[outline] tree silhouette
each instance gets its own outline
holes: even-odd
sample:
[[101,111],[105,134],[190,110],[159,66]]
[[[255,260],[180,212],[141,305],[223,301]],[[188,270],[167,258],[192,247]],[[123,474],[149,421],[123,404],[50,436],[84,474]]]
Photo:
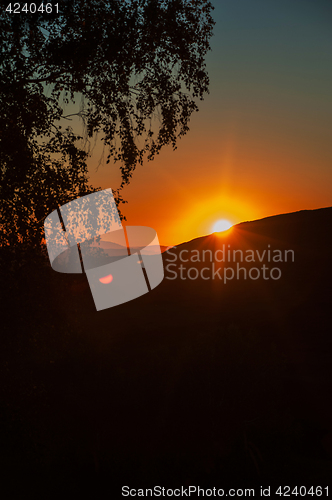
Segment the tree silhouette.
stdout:
[[[43,219],[59,205],[97,189],[89,185],[87,163],[90,140],[98,134],[104,145],[108,161],[119,162],[123,185],[128,184],[137,165],[142,163],[144,158],[153,159],[163,146],[170,144],[176,149],[176,140],[187,132],[191,114],[198,109],[197,103],[208,91],[209,78],[206,71],[205,60],[214,23],[211,16],[212,4],[207,0],[70,0],[52,4],[34,3],[20,4],[21,13],[14,13],[15,3],[0,12],[0,39],[2,62],[0,68],[0,160],[1,174],[0,197],[1,223],[1,245],[14,245],[18,243],[39,244],[43,235]],[[83,123],[83,134],[78,134],[67,124],[72,115],[79,116]],[[117,204],[123,201],[119,190],[115,192]]]

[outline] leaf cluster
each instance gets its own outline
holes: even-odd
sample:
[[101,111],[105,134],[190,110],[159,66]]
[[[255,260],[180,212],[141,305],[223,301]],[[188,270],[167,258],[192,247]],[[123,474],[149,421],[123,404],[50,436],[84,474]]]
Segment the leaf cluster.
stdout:
[[[3,10],[0,14],[0,45],[1,49],[0,80],[0,168],[1,180],[0,193],[3,230],[2,243],[12,244],[16,241],[30,241],[45,213],[66,201],[94,190],[88,183],[87,159],[90,140],[98,134],[107,150],[107,164],[112,160],[120,163],[122,186],[129,183],[137,164],[142,164],[145,154],[150,161],[166,145],[171,144],[175,149],[177,140],[189,130],[189,121],[192,113],[198,109],[197,103],[208,91],[209,80],[205,64],[205,59],[214,24],[211,14],[213,8],[209,0],[64,0],[59,5],[60,12],[10,15]],[[83,121],[83,135],[75,134],[72,128],[62,126],[66,116],[65,106],[75,107],[79,94],[80,106],[72,115],[78,115]],[[15,219],[12,225],[18,235],[10,234],[11,213]]]

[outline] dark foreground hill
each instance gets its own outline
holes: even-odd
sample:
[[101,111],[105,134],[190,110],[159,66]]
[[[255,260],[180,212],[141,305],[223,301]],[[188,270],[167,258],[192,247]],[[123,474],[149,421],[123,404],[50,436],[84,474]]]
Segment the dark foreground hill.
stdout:
[[153,292],[115,308],[96,312],[85,276],[55,273],[41,258],[23,266],[7,256],[2,257],[1,342],[1,430],[0,471],[3,488],[10,492],[19,490],[24,498],[35,491],[49,497],[86,492],[96,497],[104,491],[120,499],[122,485],[143,488],[159,485],[172,488],[193,485],[209,488],[254,488],[258,497],[260,485],[271,485],[271,494],[280,486],[328,486],[332,478],[331,331],[331,300],[332,208],[282,215],[240,224],[227,233],[199,238],[164,253],[165,279]]

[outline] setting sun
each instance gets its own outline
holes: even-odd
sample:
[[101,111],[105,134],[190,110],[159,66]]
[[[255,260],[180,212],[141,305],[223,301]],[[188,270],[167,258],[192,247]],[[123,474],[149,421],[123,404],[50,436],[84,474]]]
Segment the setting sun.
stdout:
[[214,224],[212,228],[212,232],[220,232],[225,231],[231,228],[232,226],[232,225],[229,221],[224,219],[217,220]]

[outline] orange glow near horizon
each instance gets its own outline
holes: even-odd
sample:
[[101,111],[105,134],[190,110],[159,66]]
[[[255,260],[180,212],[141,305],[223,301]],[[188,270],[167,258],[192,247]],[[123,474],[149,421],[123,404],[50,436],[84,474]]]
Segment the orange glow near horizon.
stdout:
[[[284,185],[282,174],[278,174],[277,165],[273,165],[271,177],[263,175],[261,171],[255,172],[254,165],[248,162],[247,169],[237,179],[223,178],[224,168],[220,167],[219,180],[216,175],[217,166],[210,163],[209,174],[205,171],[206,179],[199,176],[201,163],[197,162],[191,164],[192,176],[188,178],[188,167],[183,167],[181,162],[174,162],[178,167],[178,172],[173,175],[166,153],[164,160],[159,159],[147,165],[145,169],[137,170],[131,184],[124,189],[123,196],[129,203],[118,207],[126,217],[124,224],[135,226],[147,226],[156,230],[160,244],[167,246],[177,245],[195,238],[205,236],[214,232],[213,225],[220,219],[226,219],[234,225],[242,222],[260,219],[265,217],[307,209],[314,209],[332,206],[332,193],[329,197],[329,183],[325,183],[321,191],[315,189],[311,179],[306,180],[302,175],[303,186],[294,188],[299,176],[289,171],[287,179],[289,184]],[[114,186],[112,182],[106,180],[99,184],[104,189]],[[205,185],[203,193],[201,187],[205,181]]]
[[[137,169],[129,185],[124,188],[122,195],[129,202],[119,208],[126,217],[128,225],[148,226],[156,230],[160,244],[166,246],[178,244],[211,234],[213,225],[219,219],[230,220],[233,225],[279,214],[332,206],[332,175],[329,152],[325,148],[325,157],[317,144],[298,132],[291,141],[283,135],[283,130],[275,131],[276,123],[272,123],[269,129],[254,120],[250,121],[250,131],[245,126],[245,120],[231,120],[220,129],[216,118],[209,118],[212,111],[208,109],[209,113],[201,113],[201,119],[179,143],[178,149],[165,148],[156,159]],[[117,189],[119,182],[118,164],[112,169],[102,167],[92,175],[93,184],[106,188]],[[311,169],[313,164],[319,165],[319,175]],[[283,137],[283,149],[279,146]]]
[[183,213],[177,224],[173,225],[173,233],[175,238],[178,242],[187,241],[196,237],[204,236],[212,233],[216,231],[213,227],[217,220],[223,220],[231,221],[230,226],[249,219],[247,214],[252,214],[254,219],[257,213],[256,209],[245,202],[234,197],[228,196],[222,194],[211,197],[208,197],[190,205],[188,204],[188,210]]
[[[177,151],[167,146],[152,162],[147,162],[136,170],[130,184],[123,189],[123,198],[129,202],[119,207],[126,217],[128,225],[138,225],[151,227],[156,230],[159,241],[164,246],[177,245],[195,238],[211,234],[213,225],[218,219],[226,219],[235,224],[280,214],[332,206],[332,172],[330,165],[332,150],[323,144],[325,135],[321,134],[321,141],[311,141],[308,130],[299,128],[295,112],[292,116],[292,128],[298,132],[293,136],[284,124],[290,121],[280,121],[261,122],[259,116],[251,113],[252,104],[249,100],[239,116],[235,111],[217,114],[213,106],[218,106],[218,95],[215,100],[202,109],[187,135],[180,140]],[[102,187],[116,189],[120,183],[118,164],[112,168],[102,167],[96,172],[91,170],[93,183]],[[271,102],[272,109],[269,115],[274,116],[273,111],[280,113]],[[317,165],[317,171],[312,169],[312,164]],[[287,107],[284,118],[289,115]]]
[[[160,244],[167,246],[176,245],[211,233],[213,225],[218,219],[227,219],[234,225],[275,215],[332,206],[332,146],[330,137],[332,104],[330,88],[330,68],[326,63],[330,57],[331,30],[328,22],[322,17],[323,9],[318,2],[307,2],[306,9],[289,9],[287,4],[269,2],[267,8],[257,16],[249,3],[241,0],[243,11],[239,30],[238,2],[215,2],[214,16],[217,26],[211,41],[212,50],[207,57],[207,68],[210,80],[209,93],[198,103],[199,111],[191,116],[188,133],[177,141],[177,149],[167,146],[149,163],[145,156],[143,165],[138,165],[130,182],[120,193],[128,203],[119,207],[129,226],[147,226],[156,230]],[[120,163],[106,165],[100,162],[103,155],[103,143],[98,139],[91,149],[88,164],[92,185],[115,190],[121,185]],[[81,128],[80,117],[74,117],[77,122]]]

